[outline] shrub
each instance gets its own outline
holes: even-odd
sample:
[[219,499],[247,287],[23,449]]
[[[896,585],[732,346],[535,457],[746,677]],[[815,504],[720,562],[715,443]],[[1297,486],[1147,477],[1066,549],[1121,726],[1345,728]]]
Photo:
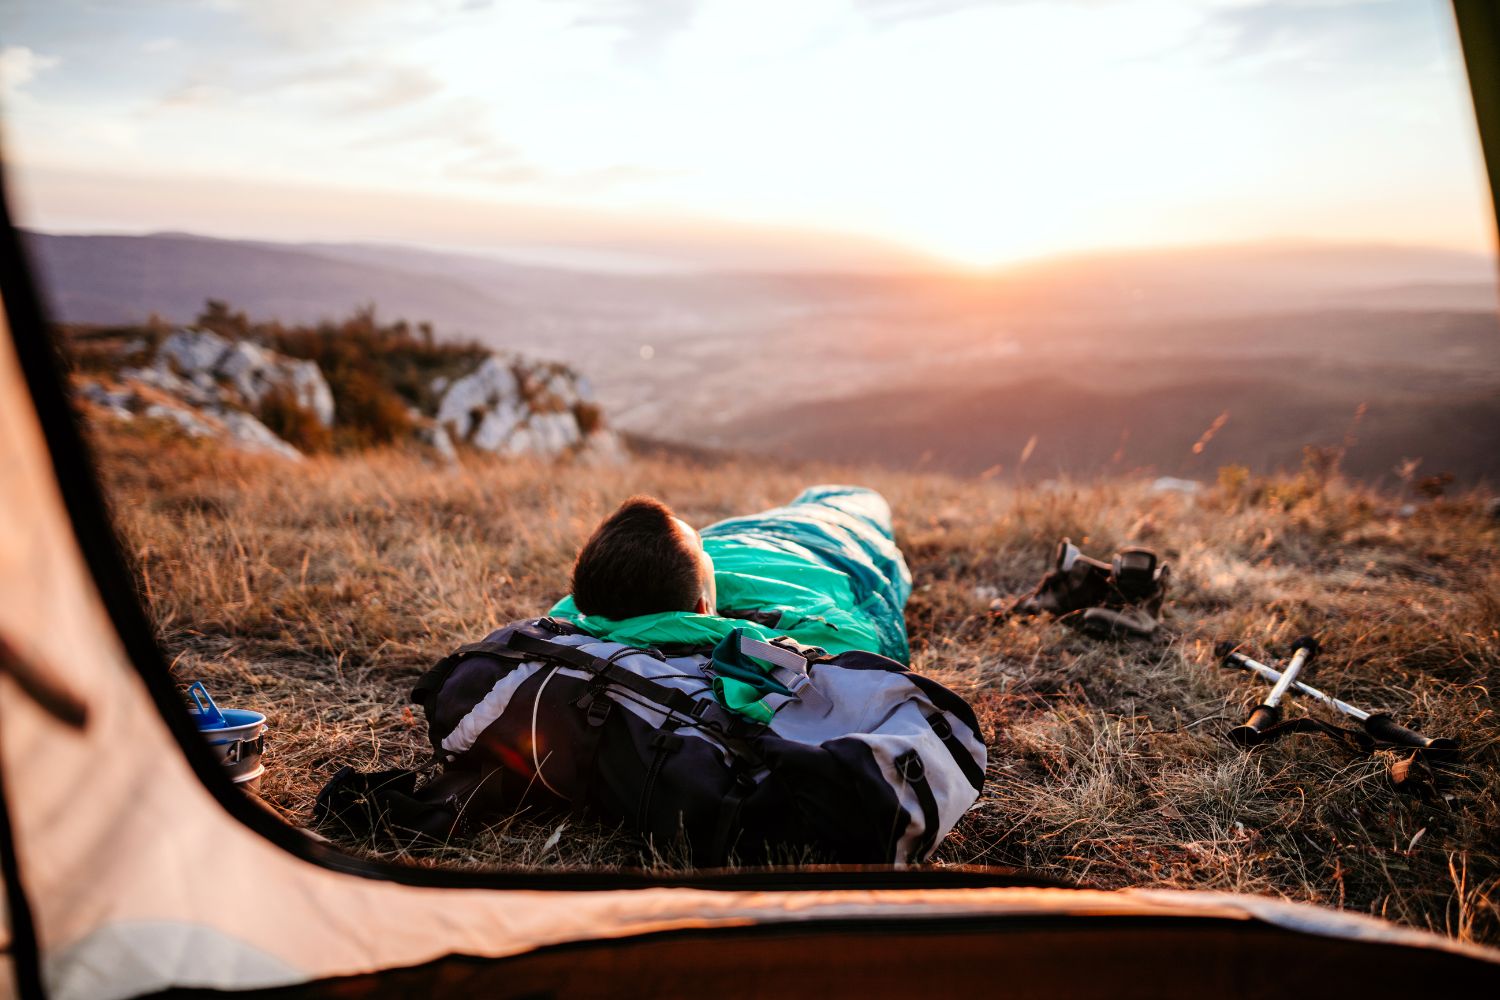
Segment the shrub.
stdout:
[[263,397],[258,408],[261,421],[274,433],[301,451],[310,452],[329,451],[333,444],[332,430],[322,424],[315,412],[301,404],[292,392],[283,387],[275,387]]
[[1220,467],[1217,474],[1217,488],[1227,498],[1235,498],[1242,494],[1250,481],[1250,471],[1245,465],[1231,464]]
[[581,435],[586,436],[594,433],[603,427],[603,417],[601,409],[595,404],[584,402],[574,404],[573,413]]
[[1417,493],[1430,500],[1436,500],[1442,498],[1455,479],[1452,473],[1445,472],[1424,477],[1416,482],[1414,488]]
[[410,435],[414,428],[414,422],[403,399],[368,371],[356,368],[336,369],[338,377],[329,379],[335,402],[335,410],[339,417],[339,444],[349,447],[365,447],[392,443]]

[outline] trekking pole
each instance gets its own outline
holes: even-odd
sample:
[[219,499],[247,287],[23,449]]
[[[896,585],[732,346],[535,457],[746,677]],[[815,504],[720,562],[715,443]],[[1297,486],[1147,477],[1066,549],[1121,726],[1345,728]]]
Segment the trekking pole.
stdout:
[[1264,732],[1277,724],[1281,715],[1280,702],[1308,661],[1317,654],[1319,647],[1317,641],[1310,637],[1301,637],[1293,645],[1293,656],[1285,671],[1280,673],[1270,692],[1245,723],[1231,730],[1228,735],[1237,746],[1247,749],[1259,745],[1262,741]]
[[[1438,753],[1452,753],[1460,747],[1456,741],[1446,738],[1430,738],[1397,724],[1388,712],[1371,713],[1325,693],[1299,680],[1293,680],[1292,688],[1359,722],[1366,734],[1377,740],[1395,745]],[[1273,683],[1279,682],[1284,674],[1268,665],[1259,662],[1237,651],[1233,643],[1225,641],[1217,645],[1216,652],[1223,666],[1247,670]]]

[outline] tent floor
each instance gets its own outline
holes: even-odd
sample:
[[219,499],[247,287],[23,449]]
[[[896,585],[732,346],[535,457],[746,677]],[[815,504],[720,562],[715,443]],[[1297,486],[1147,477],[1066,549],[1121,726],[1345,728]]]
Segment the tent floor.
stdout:
[[[719,1000],[744,997],[924,997],[969,994],[1058,1000],[1075,997],[1125,998],[1206,997],[1280,998],[1317,993],[1320,999],[1475,989],[1493,997],[1500,988],[1500,966],[1452,953],[1397,945],[1317,937],[1262,924],[1206,919],[1068,917],[1034,920],[810,923],[676,932],[566,945],[499,960],[451,957],[415,967],[259,992],[251,995],[280,998],[392,996],[530,998],[694,995]],[[220,995],[195,991],[172,991],[174,997]]]

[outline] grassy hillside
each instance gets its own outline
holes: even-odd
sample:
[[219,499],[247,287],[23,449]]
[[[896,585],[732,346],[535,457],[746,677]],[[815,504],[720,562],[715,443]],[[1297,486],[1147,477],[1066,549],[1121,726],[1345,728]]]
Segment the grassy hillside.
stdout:
[[[1343,471],[1367,483],[1394,482],[1391,470],[1404,460],[1421,458],[1424,473],[1450,472],[1466,485],[1500,482],[1492,429],[1500,420],[1500,333],[1494,313],[1438,313],[1350,311],[1182,323],[1082,327],[1020,342],[1013,356],[914,365],[904,378],[853,388],[838,399],[792,395],[778,408],[740,418],[717,433],[726,444],[766,449],[782,455],[977,474],[987,469],[1038,480],[1060,475],[1133,472],[1212,478],[1218,465],[1240,463],[1260,472],[1297,468],[1304,445],[1343,447]],[[1222,414],[1225,423],[1200,452],[1193,445]],[[1023,471],[1018,459],[1034,435],[1036,442]]]
[[[637,490],[659,494],[696,524],[784,502],[810,481],[860,480],[886,492],[918,586],[907,612],[916,665],[974,700],[992,750],[983,798],[939,850],[938,864],[1017,865],[1100,886],[1173,886],[1261,893],[1372,913],[1467,940],[1500,944],[1500,733],[1488,690],[1500,665],[1500,531],[1479,495],[1435,501],[1402,518],[1391,500],[1317,476],[1267,483],[1226,476],[1224,488],[1196,500],[1121,483],[1039,490],[984,480],[847,468],[695,461],[683,454],[642,458],[627,468],[588,469],[469,457],[454,471],[395,450],[312,457],[298,468],[166,438],[142,423],[97,428],[102,470],[145,599],[179,679],[205,679],[225,704],[263,709],[272,721],[264,797],[293,823],[306,824],[314,792],[337,767],[417,766],[428,759],[421,720],[403,703],[412,680],[436,658],[504,622],[541,612],[561,591],[575,547],[617,500]],[[1327,650],[1314,679],[1351,701],[1388,707],[1410,726],[1462,738],[1467,751],[1453,773],[1427,795],[1394,792],[1386,776],[1393,754],[1355,758],[1325,742],[1297,738],[1247,756],[1222,737],[1264,694],[1259,684],[1210,664],[1213,642],[1228,636],[1276,653],[1303,632],[1320,634]],[[1154,545],[1174,564],[1169,636],[1155,643],[1096,643],[1048,620],[993,622],[986,610],[992,596],[1021,592],[1036,581],[1061,534],[1104,556],[1129,541]],[[522,815],[445,849],[402,855],[414,863],[554,867],[675,864],[626,834],[555,816]]]

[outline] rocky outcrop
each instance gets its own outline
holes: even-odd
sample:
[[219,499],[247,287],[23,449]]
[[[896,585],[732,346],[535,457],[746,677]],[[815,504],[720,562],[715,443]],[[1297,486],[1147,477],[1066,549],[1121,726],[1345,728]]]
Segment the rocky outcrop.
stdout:
[[172,398],[167,392],[139,379],[127,379],[121,383],[110,386],[95,380],[86,380],[79,385],[79,396],[115,419],[126,420],[144,419],[167,422],[189,437],[225,441],[247,451],[271,454],[290,460],[302,460],[303,454],[276,435],[257,418],[244,411],[225,408],[201,409]]
[[[253,342],[229,339],[207,330],[182,328],[163,338],[144,364],[121,368],[110,386],[101,381],[84,381],[79,395],[118,420],[140,418],[170,422],[190,437],[219,439],[247,451],[273,454],[294,461],[303,455],[264,424],[257,415],[271,393],[279,393],[314,415],[324,427],[332,426],[335,417],[332,391],[315,363],[287,357]],[[133,343],[128,353],[134,356],[142,349]]]
[[[300,459],[298,448],[275,434],[261,416],[300,442],[316,440],[299,421],[314,420],[324,428],[334,428],[338,421],[333,392],[316,362],[288,357],[251,340],[229,338],[206,329],[182,328],[160,338],[153,349],[146,341],[131,341],[119,356],[131,359],[108,379],[81,382],[80,395],[108,415],[123,420],[142,418],[169,421],[190,437],[222,439],[244,449]],[[496,454],[550,459],[565,457],[592,463],[617,464],[628,459],[624,443],[604,422],[588,381],[564,365],[497,353],[468,355],[460,369],[432,378],[421,407],[406,402],[406,421],[396,433],[410,436],[447,462],[459,462],[463,447]]]
[[616,462],[625,460],[625,448],[616,433],[604,426],[589,383],[566,366],[492,354],[461,378],[436,378],[431,386],[439,401],[434,419],[457,440],[477,449],[499,454],[550,458],[570,454],[587,461]]
[[316,363],[287,357],[247,340],[232,341],[208,330],[185,328],[174,332],[163,341],[155,353],[148,377],[163,382],[176,378],[178,384],[186,383],[213,402],[229,403],[225,396],[231,393],[237,396],[239,405],[248,410],[257,409],[270,393],[280,391],[314,414],[323,426],[332,427],[335,416],[333,394]]

